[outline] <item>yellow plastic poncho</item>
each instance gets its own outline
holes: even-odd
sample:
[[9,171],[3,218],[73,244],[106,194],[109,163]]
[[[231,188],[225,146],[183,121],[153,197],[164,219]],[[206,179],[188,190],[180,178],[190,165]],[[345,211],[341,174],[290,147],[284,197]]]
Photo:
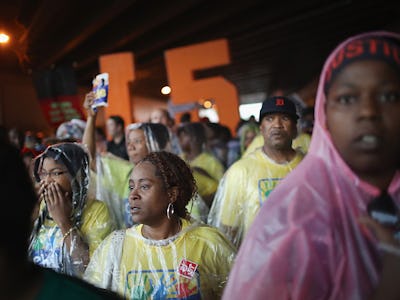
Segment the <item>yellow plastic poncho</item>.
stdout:
[[228,169],[220,183],[208,216],[208,223],[218,228],[227,235],[236,246],[239,246],[244,236],[249,228],[261,206],[267,198],[270,193],[283,178],[299,164],[303,157],[302,152],[297,152],[295,157],[290,162],[283,164],[278,164],[271,159],[263,152],[260,147],[253,152],[235,163]]
[[182,219],[182,230],[177,235],[165,240],[157,241],[147,239],[142,236],[141,231],[143,225],[136,225],[126,230],[116,231],[105,240],[95,253],[85,273],[85,279],[96,286],[107,289],[111,289],[127,299],[220,299],[225,284],[235,255],[235,249],[218,230],[203,224]]

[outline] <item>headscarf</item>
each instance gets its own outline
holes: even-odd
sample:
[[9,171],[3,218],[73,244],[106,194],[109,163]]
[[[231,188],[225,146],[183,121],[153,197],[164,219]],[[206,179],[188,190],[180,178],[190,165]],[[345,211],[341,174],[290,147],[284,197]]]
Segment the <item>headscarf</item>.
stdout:
[[[62,164],[66,167],[71,178],[72,196],[72,207],[73,211],[72,220],[74,226],[80,229],[83,210],[86,203],[89,183],[89,160],[87,152],[78,144],[74,143],[61,143],[50,146],[39,156],[35,159],[34,166],[34,174],[35,178],[38,182],[40,181],[39,174],[45,158],[52,158],[57,162]],[[40,228],[48,214],[47,208],[46,206],[35,223],[33,233],[36,234]]]
[[[326,96],[324,91],[328,69],[340,51],[350,43],[363,38],[379,37],[400,41],[400,35],[384,32],[372,32],[350,38],[338,46],[326,61],[321,75],[317,94],[315,124],[311,144],[308,154],[299,166],[285,178],[270,195],[268,200],[262,207],[241,247],[225,291],[224,299],[259,299],[267,297],[273,299],[367,299],[378,283],[381,263],[376,239],[361,228],[357,221],[360,216],[367,214],[367,204],[380,194],[380,190],[364,181],[354,173],[344,161],[334,146],[330,134],[327,129],[325,108]],[[398,205],[400,205],[400,172],[397,171],[387,191]]]

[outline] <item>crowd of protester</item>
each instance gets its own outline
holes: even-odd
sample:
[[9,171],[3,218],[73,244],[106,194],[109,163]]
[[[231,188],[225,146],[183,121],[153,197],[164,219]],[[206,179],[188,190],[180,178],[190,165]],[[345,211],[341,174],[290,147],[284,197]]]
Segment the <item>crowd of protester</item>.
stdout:
[[[149,113],[149,122],[126,124],[119,115],[112,115],[106,122],[107,141],[103,128],[95,127],[98,109],[92,109],[94,94],[88,92],[82,105],[88,115],[86,120],[71,120],[60,125],[53,136],[45,137],[42,133],[20,132],[15,128],[0,130],[0,164],[6,170],[0,183],[10,197],[0,219],[5,236],[0,244],[0,259],[4,266],[0,282],[7,299],[53,299],[60,292],[74,299],[244,299],[399,299],[400,249],[399,239],[400,217],[400,37],[394,33],[372,32],[353,37],[340,44],[328,58],[322,71],[314,107],[304,107],[300,114],[291,98],[286,96],[271,96],[263,101],[258,117],[239,121],[234,134],[222,124],[202,120],[193,122],[189,113],[184,114],[178,125],[166,109],[157,109]],[[28,282],[22,290],[18,282]]]

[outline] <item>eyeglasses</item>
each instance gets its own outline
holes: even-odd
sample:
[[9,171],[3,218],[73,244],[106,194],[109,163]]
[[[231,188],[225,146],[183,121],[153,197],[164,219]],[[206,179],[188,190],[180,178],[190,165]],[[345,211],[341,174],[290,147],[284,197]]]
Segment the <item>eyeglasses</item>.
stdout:
[[68,171],[64,170],[60,170],[62,171],[43,172],[39,172],[38,175],[41,181],[42,180],[43,180],[48,176],[53,179],[57,179],[58,178],[62,175],[66,173],[68,173]]

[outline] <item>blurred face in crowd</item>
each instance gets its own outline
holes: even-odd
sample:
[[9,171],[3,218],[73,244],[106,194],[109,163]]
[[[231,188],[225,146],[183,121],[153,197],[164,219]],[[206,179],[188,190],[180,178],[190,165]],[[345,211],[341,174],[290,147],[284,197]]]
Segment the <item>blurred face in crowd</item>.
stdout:
[[245,135],[244,142],[244,149],[247,149],[248,147],[251,143],[255,137],[257,135],[255,131],[249,130],[248,130]]
[[263,116],[260,126],[260,130],[264,138],[264,145],[270,149],[277,150],[291,150],[292,141],[295,137],[297,133],[295,121],[288,114],[282,113],[271,113]]
[[327,93],[326,114],[326,124],[332,138],[333,143],[344,160],[349,165],[351,169],[361,177],[369,173],[383,172],[398,168],[399,164],[400,142],[400,79],[398,71],[383,61],[371,60],[365,60],[352,63],[345,67],[336,77]]
[[134,129],[129,132],[127,142],[127,150],[130,161],[136,164],[138,162],[143,158],[150,152],[147,148],[145,135],[143,130],[141,129]]
[[168,127],[169,127],[169,119],[166,112],[163,110],[158,109],[153,111],[152,112],[150,116],[150,123],[160,123]]
[[110,136],[114,138],[116,136],[122,132],[123,130],[123,129],[119,124],[118,126],[114,120],[110,118],[110,119],[107,120],[106,125],[107,131]]
[[112,137],[114,137],[116,135],[117,131],[117,127],[115,121],[112,119],[108,119],[106,123],[106,126],[108,134]]
[[191,138],[189,134],[183,131],[181,132],[180,132],[178,137],[179,139],[179,143],[181,148],[183,152],[188,153],[186,152],[190,152],[191,146]]
[[312,135],[313,128],[314,124],[314,115],[310,113],[303,116],[300,121],[301,131],[310,135]]
[[20,148],[20,137],[17,130],[13,129],[12,129],[8,132],[9,138],[9,140],[11,144],[18,148]]

